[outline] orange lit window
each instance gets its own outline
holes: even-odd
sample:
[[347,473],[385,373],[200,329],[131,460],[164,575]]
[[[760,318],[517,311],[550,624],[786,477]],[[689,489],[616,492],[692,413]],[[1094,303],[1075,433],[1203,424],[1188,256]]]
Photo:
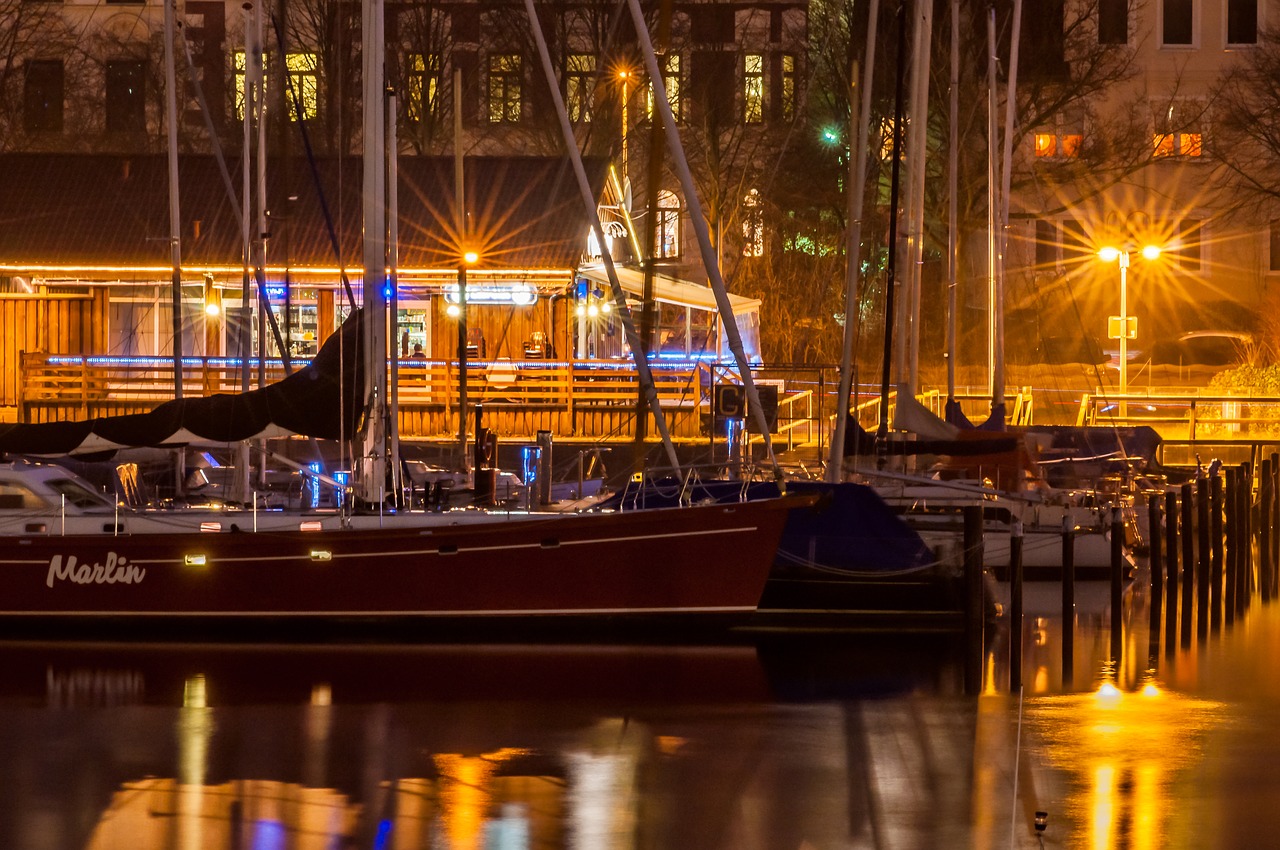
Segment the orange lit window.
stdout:
[[1165,156],[1171,156],[1176,153],[1175,138],[1173,134],[1156,134],[1154,137],[1154,155],[1158,157]]
[[1054,135],[1046,133],[1039,133],[1034,135],[1035,156],[1040,157],[1048,157],[1055,156],[1057,152],[1056,138]]
[[1067,134],[1060,137],[1061,156],[1068,158],[1079,158],[1083,140],[1082,134]]
[[1179,143],[1179,153],[1185,156],[1202,156],[1202,135],[1199,133],[1180,133],[1178,137]]

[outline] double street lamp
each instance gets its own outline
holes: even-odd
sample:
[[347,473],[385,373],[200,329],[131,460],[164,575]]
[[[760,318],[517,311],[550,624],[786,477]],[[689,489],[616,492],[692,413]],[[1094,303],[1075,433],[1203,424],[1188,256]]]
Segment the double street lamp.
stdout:
[[[1128,340],[1136,338],[1137,319],[1128,315],[1127,304],[1127,272],[1130,265],[1130,252],[1129,248],[1104,247],[1099,252],[1099,257],[1105,262],[1118,262],[1120,274],[1120,316],[1109,318],[1109,338],[1119,338],[1119,370],[1120,414],[1121,418],[1127,417],[1128,369]],[[1150,261],[1157,259],[1161,253],[1161,247],[1148,245],[1141,248],[1140,253],[1143,258]]]

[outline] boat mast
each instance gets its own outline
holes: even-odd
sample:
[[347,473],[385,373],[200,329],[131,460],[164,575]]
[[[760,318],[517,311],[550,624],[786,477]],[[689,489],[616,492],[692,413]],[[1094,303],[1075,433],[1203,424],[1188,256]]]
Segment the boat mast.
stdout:
[[893,343],[895,289],[897,285],[897,258],[898,218],[902,133],[901,129],[903,108],[906,42],[906,9],[904,0],[898,6],[898,29],[894,103],[893,138],[891,154],[891,166],[890,193],[885,291],[885,307],[880,412],[877,428],[877,440],[884,441],[888,438],[889,423],[888,419]]
[[172,320],[173,338],[172,351],[174,374],[174,398],[180,400],[183,396],[183,373],[182,369],[183,335],[182,331],[181,254],[180,238],[181,226],[179,197],[177,88],[174,50],[175,28],[175,0],[165,0],[164,8],[166,95],[170,237],[172,284]]
[[702,260],[715,296],[721,320],[737,364],[754,421],[762,436],[769,461],[776,479],[782,478],[774,451],[772,439],[742,340],[719,266],[717,250],[710,240],[705,220],[681,141],[643,13],[638,0],[628,0],[634,27],[653,89],[655,106],[660,111],[673,164],[685,195],[691,221],[697,234]]
[[611,286],[613,298],[632,352],[642,390],[652,412],[671,466],[678,477],[680,466],[659,401],[643,343],[636,331],[599,218],[596,199],[592,192],[558,83],[550,55],[533,0],[524,0],[543,68],[557,113],[566,146],[591,224]]
[[387,378],[386,301],[384,290],[386,273],[385,136],[385,115],[382,105],[384,93],[384,0],[362,0],[363,157],[363,283],[362,304],[364,309],[363,358],[365,377],[365,420],[362,430],[356,494],[367,503],[381,503],[386,485],[386,402]]
[[468,405],[467,358],[468,313],[467,300],[467,261],[465,195],[465,186],[462,117],[463,102],[461,69],[455,67],[453,85],[454,101],[455,229],[459,252],[458,279],[459,316],[458,321],[457,356],[459,375],[459,426],[458,437],[460,461],[460,470],[465,474],[470,472],[468,445]]
[[388,423],[390,442],[390,480],[394,502],[397,508],[401,506],[403,490],[401,483],[398,386],[400,353],[397,341],[399,336],[398,273],[398,152],[397,129],[397,98],[393,89],[386,92],[386,108],[387,214],[387,285],[390,295],[390,322],[394,333],[387,344],[391,351],[389,392],[390,412]]
[[995,387],[992,399],[993,415],[999,413],[1003,424],[1005,372],[1005,326],[1004,319],[1005,263],[1007,249],[1010,205],[1012,150],[1016,119],[1016,98],[1022,7],[1022,0],[1013,0],[1013,8],[1010,38],[1009,68],[1007,72],[1006,105],[1001,166],[1001,187],[999,203],[1000,215],[998,237],[998,300],[996,304],[996,352]]
[[906,224],[907,258],[905,287],[906,303],[903,318],[902,358],[900,365],[904,372],[904,381],[907,393],[913,396],[917,393],[919,380],[920,317],[924,240],[924,207],[927,147],[928,98],[933,20],[933,0],[916,0],[913,31],[913,61],[911,98],[908,122],[908,191],[905,214]]
[[[870,82],[874,75],[878,22],[879,2],[869,3],[865,57],[866,71],[860,77],[856,61],[852,68],[850,96],[851,131],[850,138],[854,145],[850,153],[849,196],[847,200],[849,227],[846,274],[845,320],[840,371],[839,403],[828,469],[828,481],[835,483],[842,479],[847,422],[851,405],[855,337],[858,315],[857,288],[861,258],[860,251],[863,209],[865,197],[866,171],[872,90]],[[856,123],[853,116],[858,109]]]
[[946,342],[947,374],[947,402],[949,407],[955,404],[956,378],[956,365],[958,341],[958,270],[959,266],[958,245],[958,184],[960,45],[959,31],[960,23],[960,0],[952,0],[950,10],[951,23],[950,44],[949,140],[948,145],[948,284]]

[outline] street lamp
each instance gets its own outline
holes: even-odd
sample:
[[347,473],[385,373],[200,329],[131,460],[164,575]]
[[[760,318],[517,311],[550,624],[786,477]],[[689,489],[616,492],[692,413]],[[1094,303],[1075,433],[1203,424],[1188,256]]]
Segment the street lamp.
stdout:
[[[1127,374],[1128,340],[1136,338],[1137,324],[1136,317],[1129,317],[1127,309],[1127,273],[1130,263],[1130,250],[1104,246],[1099,252],[1099,257],[1105,262],[1118,262],[1120,274],[1120,316],[1111,318],[1115,322],[1109,322],[1109,338],[1119,338],[1119,368],[1120,418],[1127,419],[1127,399],[1128,385]],[[1144,259],[1151,261],[1157,259],[1161,252],[1161,247],[1148,245],[1141,248],[1140,254]]]

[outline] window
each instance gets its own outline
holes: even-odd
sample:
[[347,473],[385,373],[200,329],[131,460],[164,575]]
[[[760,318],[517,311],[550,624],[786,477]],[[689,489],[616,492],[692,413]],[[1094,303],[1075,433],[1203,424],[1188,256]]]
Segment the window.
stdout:
[[408,56],[408,66],[407,89],[408,101],[406,107],[408,119],[417,124],[437,113],[440,77],[440,56],[436,53],[427,54],[413,53]]
[[570,54],[566,57],[565,80],[565,104],[570,120],[576,123],[591,121],[592,92],[596,68],[595,56],[591,54]]
[[1056,270],[1060,264],[1059,249],[1059,232],[1056,222],[1045,219],[1036,219],[1035,224],[1036,229],[1035,238],[1035,265],[1038,270]]
[[522,80],[520,55],[514,54],[493,54],[489,60],[489,90],[488,119],[490,123],[518,123],[521,117],[521,88]]
[[764,115],[764,55],[751,53],[744,56],[743,119],[745,123],[759,123],[763,121]]
[[1269,271],[1280,271],[1280,219],[1271,219],[1269,226]]
[[1056,113],[1050,125],[1038,128],[1032,135],[1033,149],[1036,158],[1076,159],[1080,156],[1083,139],[1083,119],[1082,114]]
[[1200,271],[1202,260],[1202,245],[1204,244],[1203,221],[1196,219],[1183,219],[1179,224],[1178,231],[1171,243],[1170,250],[1179,268],[1188,271]]
[[790,122],[795,118],[796,99],[796,78],[795,55],[785,54],[781,58],[780,103],[781,116],[783,121]]
[[[670,54],[662,58],[661,64],[663,68],[662,81],[674,118],[679,123],[682,119],[680,79],[680,71],[681,63],[679,54]],[[651,121],[654,113],[654,94],[652,85],[648,89],[647,104],[647,116]]]
[[1157,157],[1201,157],[1203,153],[1203,134],[1201,126],[1204,112],[1204,105],[1191,101],[1177,101],[1155,115],[1155,125],[1153,137],[1153,154]]
[[146,129],[145,108],[145,63],[141,61],[125,60],[107,61],[105,77],[106,99],[106,131],[111,132],[140,132]]
[[1085,237],[1083,228],[1077,219],[1054,220],[1050,219],[1035,219],[1035,228],[1034,264],[1037,271],[1043,272],[1060,273],[1067,265],[1075,265],[1093,257]]
[[235,115],[237,120],[243,121],[246,113],[246,51],[238,50],[233,53],[233,63],[235,83]]
[[657,199],[656,237],[655,258],[674,258],[680,256],[680,230],[679,226],[680,212],[679,200],[675,194],[669,191],[664,190],[659,192]]
[[1258,43],[1258,15],[1257,0],[1227,0],[1227,45],[1254,45]]
[[1189,46],[1193,44],[1193,36],[1194,0],[1162,0],[1163,4],[1161,23],[1162,23],[1162,44],[1166,46]]
[[289,90],[287,94],[287,101],[290,121],[311,120],[318,116],[318,81],[317,72],[318,64],[317,55],[313,53],[291,53],[286,55],[286,63],[289,82]]
[[752,189],[745,195],[743,203],[743,257],[760,257],[764,255],[764,236],[763,207],[758,190]]
[[24,127],[28,132],[59,131],[63,129],[64,73],[62,60],[30,60],[25,63],[24,100]]
[[1100,44],[1124,45],[1128,43],[1128,0],[1099,0],[1098,9],[1098,40]]

